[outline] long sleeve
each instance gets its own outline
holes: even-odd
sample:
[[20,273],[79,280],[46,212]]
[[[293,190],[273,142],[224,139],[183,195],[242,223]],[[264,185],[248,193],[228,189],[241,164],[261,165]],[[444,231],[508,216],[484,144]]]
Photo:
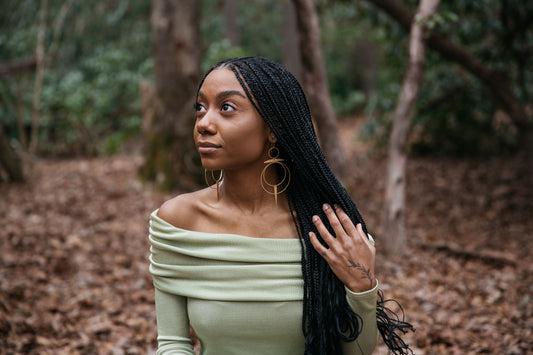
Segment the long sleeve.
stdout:
[[195,355],[189,333],[189,319],[187,313],[187,298],[182,296],[175,295],[167,293],[155,288],[155,299],[157,323],[158,335],[158,346],[157,355],[179,354],[182,355]]
[[361,333],[355,341],[343,344],[343,351],[345,355],[365,355],[372,354],[377,342],[378,336],[376,313],[378,284],[374,288],[368,291],[360,293],[355,293],[346,288],[346,295],[348,303],[354,312],[356,312],[362,319],[363,328]]

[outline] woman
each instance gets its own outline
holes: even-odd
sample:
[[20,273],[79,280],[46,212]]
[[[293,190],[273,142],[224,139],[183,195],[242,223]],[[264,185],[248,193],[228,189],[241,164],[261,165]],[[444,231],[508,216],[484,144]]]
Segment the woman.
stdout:
[[152,214],[150,223],[151,271],[155,285],[159,354],[194,354],[189,335],[189,324],[195,329],[205,354],[370,354],[375,346],[379,329],[390,348],[399,353],[411,351],[394,332],[395,327],[404,333],[411,325],[398,320],[391,321],[378,298],[378,283],[374,275],[375,249],[357,208],[330,169],[316,139],[306,98],[296,79],[282,66],[265,58],[247,57],[222,61],[209,70],[200,85],[197,96],[194,138],[207,177],[217,179],[213,186],[192,193],[180,195],[166,202]]

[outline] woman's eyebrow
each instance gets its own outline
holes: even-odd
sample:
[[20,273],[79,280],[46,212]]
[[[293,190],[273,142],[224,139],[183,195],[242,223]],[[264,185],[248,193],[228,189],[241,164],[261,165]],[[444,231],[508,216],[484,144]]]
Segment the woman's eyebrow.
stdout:
[[239,96],[243,98],[246,98],[246,96],[242,93],[240,91],[234,90],[230,90],[226,91],[223,91],[217,94],[216,96],[218,99],[227,97],[235,95]]
[[[223,91],[217,94],[216,97],[218,99],[224,98],[235,95],[246,99],[247,97],[241,92],[237,90],[226,90],[228,91]],[[201,91],[199,91],[197,97],[198,98],[205,98],[205,94]]]

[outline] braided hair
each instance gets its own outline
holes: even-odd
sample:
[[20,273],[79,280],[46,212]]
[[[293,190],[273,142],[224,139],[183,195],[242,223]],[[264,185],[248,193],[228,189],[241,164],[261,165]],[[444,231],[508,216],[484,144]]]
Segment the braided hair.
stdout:
[[[268,59],[260,57],[243,57],[223,60],[214,65],[205,75],[199,87],[211,71],[218,68],[227,68],[233,71],[248,97],[258,112],[277,138],[277,146],[291,173],[291,182],[286,191],[288,202],[299,237],[302,248],[302,270],[304,286],[302,329],[305,337],[305,354],[342,354],[341,341],[354,341],[362,331],[362,318],[352,310],[346,301],[344,285],[334,274],[325,260],[315,251],[308,236],[310,231],[314,231],[318,238],[324,243],[312,221],[312,215],[319,215],[332,235],[335,235],[321,207],[323,203],[336,204],[342,208],[355,224],[360,223],[367,234],[365,223],[353,201],[331,170],[318,143],[311,117],[309,106],[303,90],[293,75],[281,65]],[[378,328],[385,342],[395,354],[406,354],[411,351],[396,333],[397,329],[403,333],[413,329],[411,325],[383,306],[381,290],[378,294],[378,307],[377,314]]]

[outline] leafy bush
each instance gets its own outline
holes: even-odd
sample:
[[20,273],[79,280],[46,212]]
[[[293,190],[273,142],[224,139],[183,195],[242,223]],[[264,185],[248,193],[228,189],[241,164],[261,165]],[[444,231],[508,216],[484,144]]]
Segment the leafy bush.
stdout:
[[129,132],[133,129],[140,130],[140,115],[139,82],[148,76],[151,69],[151,60],[147,59],[134,69],[129,62],[130,53],[123,49],[116,49],[103,50],[95,55],[81,60],[78,67],[67,72],[61,78],[54,72],[50,73],[46,80],[48,84],[43,88],[42,99],[42,130],[43,140],[54,153],[67,153],[70,149],[72,153],[85,154],[96,154],[104,151],[118,150],[103,146],[110,136],[128,136],[125,131]]

